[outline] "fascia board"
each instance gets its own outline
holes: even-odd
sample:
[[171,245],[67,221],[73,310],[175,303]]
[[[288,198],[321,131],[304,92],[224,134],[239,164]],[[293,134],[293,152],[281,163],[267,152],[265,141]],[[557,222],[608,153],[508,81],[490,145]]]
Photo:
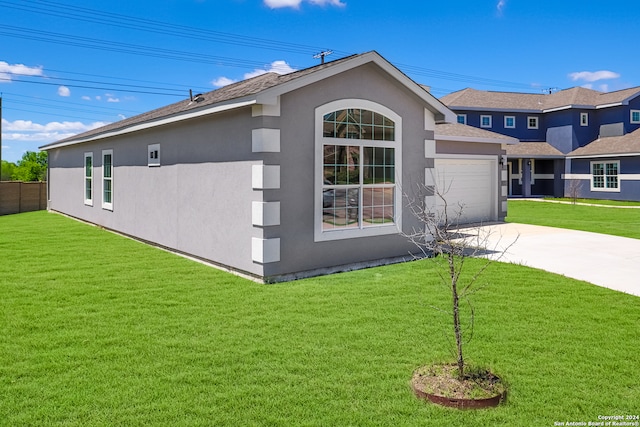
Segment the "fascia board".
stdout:
[[496,138],[474,137],[462,136],[442,135],[438,135],[436,132],[434,140],[439,141],[443,141],[466,142],[481,143],[502,144],[512,145],[517,144],[521,141],[515,138]]
[[560,111],[572,109],[587,110],[592,110],[598,108],[592,105],[575,105],[571,104],[573,105],[568,105],[564,106],[556,107],[549,109],[542,110],[543,113],[547,113]]
[[160,118],[155,120],[136,124],[127,127],[93,135],[83,138],[76,139],[59,143],[51,143],[38,148],[42,150],[46,150],[84,143],[100,139],[122,135],[169,124],[203,116],[217,113],[256,104],[256,99],[247,99],[243,101],[234,100],[234,102],[230,103],[212,105],[202,109]]
[[599,109],[608,108],[613,107],[625,105],[624,102],[624,101],[620,102],[606,104],[598,105],[594,108]]
[[601,154],[570,156],[566,156],[567,159],[579,159],[600,158],[608,158],[625,157],[629,157],[640,156],[640,152],[631,152],[629,153],[615,153]]
[[448,122],[455,122],[456,118],[456,114],[440,101],[375,52],[370,52],[365,54],[296,79],[268,89],[257,95],[257,102],[260,104],[274,104],[279,96],[286,93],[317,82],[365,64],[373,62],[401,83],[425,102],[429,106],[431,111],[442,116],[436,119]]
[[563,155],[528,155],[524,154],[512,155],[507,154],[507,157],[510,159],[563,159],[567,157]]
[[455,106],[451,106],[447,107],[454,111],[467,111],[486,112],[509,113],[515,113],[540,114],[544,112],[544,110],[530,109],[513,109],[497,108],[477,107]]

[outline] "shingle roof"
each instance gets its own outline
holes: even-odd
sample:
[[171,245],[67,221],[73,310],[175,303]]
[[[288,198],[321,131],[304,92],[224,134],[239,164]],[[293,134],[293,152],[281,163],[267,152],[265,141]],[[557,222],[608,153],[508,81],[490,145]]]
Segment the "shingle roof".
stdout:
[[506,151],[508,157],[519,157],[542,158],[564,158],[565,156],[561,151],[546,142],[522,142],[519,144],[507,146]]
[[446,95],[439,99],[446,105],[454,110],[470,108],[475,109],[542,112],[548,110],[573,106],[590,107],[594,108],[611,104],[623,103],[636,96],[640,96],[640,87],[633,88],[607,93],[581,87],[576,87],[549,94],[534,94],[526,93],[482,91],[469,88]]
[[443,136],[471,138],[478,139],[485,139],[502,140],[506,143],[513,143],[517,142],[517,139],[501,134],[489,131],[471,126],[457,123],[437,123],[435,131],[436,139]]
[[596,156],[609,155],[632,154],[640,154],[640,129],[638,129],[633,132],[620,136],[598,138],[598,139],[583,147],[578,148],[567,155],[569,157]]
[[282,75],[272,72],[225,86],[221,88],[211,91],[194,98],[195,100],[187,99],[138,115],[54,142],[41,147],[45,149],[49,146],[108,133],[140,124],[192,111],[196,111],[212,105],[250,96],[281,84],[287,82],[365,54],[358,54],[336,60],[305,69]]

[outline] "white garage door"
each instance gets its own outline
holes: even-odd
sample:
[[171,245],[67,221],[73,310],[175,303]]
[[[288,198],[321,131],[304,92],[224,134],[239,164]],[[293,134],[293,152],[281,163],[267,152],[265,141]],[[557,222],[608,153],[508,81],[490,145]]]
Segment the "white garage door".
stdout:
[[448,215],[455,214],[459,211],[459,206],[462,206],[462,223],[495,221],[497,217],[497,160],[447,158],[449,159],[435,159],[435,166],[436,180],[439,190],[445,192],[448,208]]

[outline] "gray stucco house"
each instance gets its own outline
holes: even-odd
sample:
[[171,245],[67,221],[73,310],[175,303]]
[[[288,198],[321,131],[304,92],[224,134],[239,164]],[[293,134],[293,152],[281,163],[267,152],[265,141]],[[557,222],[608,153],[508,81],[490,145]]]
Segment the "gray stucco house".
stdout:
[[[375,52],[355,55],[285,75],[269,73],[41,147],[49,153],[48,208],[264,281],[277,281],[398,261],[416,250],[399,231],[409,232],[420,226],[405,206],[402,196],[418,185],[433,186],[436,178],[451,187],[447,197],[465,204],[468,222],[502,220],[506,214],[507,179],[503,145],[517,143],[513,138],[455,123],[456,114]],[[431,195],[426,202],[436,203]]]

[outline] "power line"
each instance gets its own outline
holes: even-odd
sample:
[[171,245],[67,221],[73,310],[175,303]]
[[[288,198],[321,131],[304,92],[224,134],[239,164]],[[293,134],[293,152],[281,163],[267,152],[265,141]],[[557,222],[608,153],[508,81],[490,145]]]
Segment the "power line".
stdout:
[[[164,35],[176,36],[185,38],[272,50],[276,50],[307,55],[314,51],[318,50],[318,46],[312,46],[253,37],[236,34],[222,32],[142,18],[71,5],[52,1],[40,0],[32,1],[18,5],[5,1],[0,1],[0,6],[51,16],[130,29]],[[33,3],[40,4],[39,8]]]
[[[310,55],[318,51],[318,47],[246,36],[136,17],[66,4],[50,0],[32,0],[18,4],[0,0],[0,6],[51,16],[158,34],[221,43]],[[261,68],[264,64],[253,61],[147,47],[98,40],[41,31],[41,38],[31,30],[13,26],[14,34],[4,33],[9,36],[81,47],[98,49],[170,59],[204,63],[212,63],[225,66],[245,68]],[[514,88],[531,90],[531,86],[528,84],[454,73],[405,64],[395,64],[398,68],[413,75],[466,83],[508,88]],[[345,51],[332,50],[343,57],[353,54]],[[30,36],[23,33],[31,31]],[[51,40],[52,37],[59,40]]]
[[[0,77],[0,81],[9,81],[25,83],[34,84],[54,86],[59,86],[62,84],[58,82],[48,82],[29,80],[17,79]],[[185,95],[174,93],[166,93],[147,91],[143,90],[125,89],[118,89],[119,92],[138,93],[143,94],[147,94],[168,96],[185,97]],[[92,86],[73,84],[65,84],[64,86],[77,88],[90,89],[102,90],[109,91],[114,91],[114,88],[96,86]]]
[[150,46],[96,39],[27,28],[7,25],[0,25],[4,31],[0,31],[0,35],[17,38],[87,48],[151,57],[217,65],[246,68],[259,68],[265,66],[263,62],[218,56],[186,51],[158,48]]
[[[121,108],[108,107],[99,105],[88,105],[84,103],[75,102],[67,100],[46,99],[39,97],[20,94],[9,92],[4,92],[5,98],[10,99],[13,97],[24,98],[35,100],[41,102],[45,102],[68,105],[75,105],[85,107],[91,107],[91,110],[85,110],[88,112],[98,109],[121,112],[125,112],[134,114],[138,114],[143,113],[140,111],[123,109]],[[59,106],[55,105],[50,107],[59,109]],[[6,95],[10,95],[10,98],[7,98]],[[26,103],[26,101],[21,101],[21,103]],[[19,101],[13,100],[14,103]]]

